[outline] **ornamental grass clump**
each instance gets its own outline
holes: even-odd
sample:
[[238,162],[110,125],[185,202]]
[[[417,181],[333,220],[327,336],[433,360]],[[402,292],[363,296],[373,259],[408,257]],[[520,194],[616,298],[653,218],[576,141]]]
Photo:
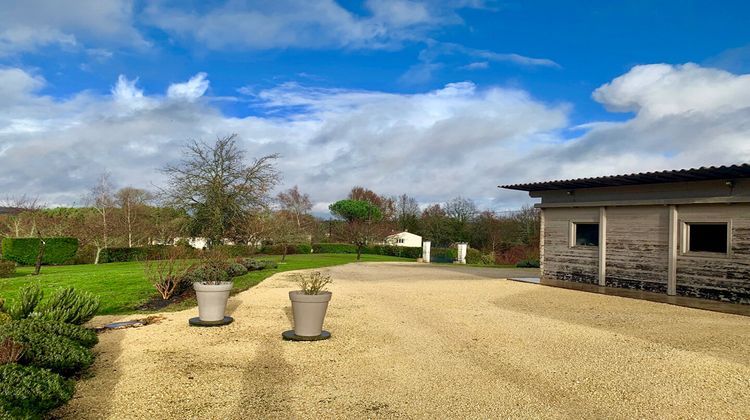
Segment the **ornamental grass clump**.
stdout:
[[326,286],[332,283],[330,275],[322,273],[318,271],[315,271],[308,274],[296,274],[296,281],[304,295],[317,295],[325,291]]

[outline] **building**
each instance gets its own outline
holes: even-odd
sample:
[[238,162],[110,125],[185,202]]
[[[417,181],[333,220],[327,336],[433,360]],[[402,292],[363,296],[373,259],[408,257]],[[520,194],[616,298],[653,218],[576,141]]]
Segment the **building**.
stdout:
[[407,247],[422,247],[422,237],[418,235],[408,232],[401,232],[391,235],[387,236],[384,242],[389,245]]
[[508,189],[527,191],[531,197],[542,199],[536,206],[541,209],[541,268],[543,277],[578,282],[750,304],[750,164],[737,165],[542,182],[502,186]]

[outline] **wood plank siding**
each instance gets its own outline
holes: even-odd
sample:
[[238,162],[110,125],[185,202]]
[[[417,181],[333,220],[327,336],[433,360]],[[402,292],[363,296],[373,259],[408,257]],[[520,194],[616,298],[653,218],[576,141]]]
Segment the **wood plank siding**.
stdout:
[[[607,207],[604,213],[600,207],[560,208],[545,208],[543,234],[544,264],[542,269],[543,277],[569,281],[597,284],[600,276],[599,258],[600,247],[572,245],[572,223],[599,223],[602,214],[606,214],[606,224],[602,235],[606,240],[604,273],[606,286],[667,293],[670,265],[670,206],[621,206]],[[675,262],[676,294],[734,302],[750,303],[750,203],[685,205],[674,206],[677,216],[677,249]],[[730,252],[726,255],[703,255],[691,254],[684,249],[687,222],[728,222],[730,227]]]
[[544,236],[544,275],[555,279],[598,284],[598,247],[579,247],[571,246],[570,239],[570,222],[591,222],[598,223],[599,217],[599,208],[556,208],[544,210],[545,219]]
[[706,222],[727,221],[731,228],[730,255],[712,256],[691,255],[680,248],[677,258],[677,294],[744,303],[750,303],[750,204],[739,203],[724,205],[694,205],[678,206],[681,236],[684,234],[683,222]]

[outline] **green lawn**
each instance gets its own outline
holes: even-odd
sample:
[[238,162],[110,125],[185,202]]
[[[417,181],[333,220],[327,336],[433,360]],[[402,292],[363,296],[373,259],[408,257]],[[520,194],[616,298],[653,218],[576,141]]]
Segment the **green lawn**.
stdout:
[[[134,313],[139,306],[158,295],[153,286],[145,279],[142,264],[137,262],[102,264],[98,265],[48,266],[43,267],[40,276],[32,276],[33,267],[19,267],[15,277],[0,279],[0,297],[10,301],[14,300],[20,287],[33,282],[39,282],[47,295],[56,288],[72,286],[79,290],[87,291],[99,296],[101,303],[99,314],[117,314]],[[234,293],[245,290],[259,283],[264,279],[275,273],[293,270],[325,267],[355,262],[356,256],[352,254],[311,254],[309,255],[289,255],[284,263],[280,262],[277,269],[256,271],[234,278]],[[368,262],[379,261],[414,261],[409,259],[377,255],[362,255],[362,261]],[[168,309],[183,309],[195,305],[195,300],[189,300],[172,306]],[[264,256],[259,258],[280,261],[280,256]]]

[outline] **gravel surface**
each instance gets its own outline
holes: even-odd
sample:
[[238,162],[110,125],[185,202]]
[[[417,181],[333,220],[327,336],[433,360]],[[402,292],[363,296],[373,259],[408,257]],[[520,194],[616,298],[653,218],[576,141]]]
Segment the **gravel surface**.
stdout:
[[325,327],[334,335],[329,341],[302,343],[281,341],[280,333],[290,328],[290,310],[287,292],[295,287],[284,272],[230,299],[230,311],[237,321],[222,328],[188,328],[188,319],[197,315],[197,309],[167,314],[159,324],[102,333],[92,374],[78,383],[75,399],[54,414],[74,418],[196,418],[217,419],[272,418],[750,418],[750,318],[642,301],[502,280],[481,270],[474,271],[413,264],[374,263],[346,265],[325,270],[334,277],[333,295]]

